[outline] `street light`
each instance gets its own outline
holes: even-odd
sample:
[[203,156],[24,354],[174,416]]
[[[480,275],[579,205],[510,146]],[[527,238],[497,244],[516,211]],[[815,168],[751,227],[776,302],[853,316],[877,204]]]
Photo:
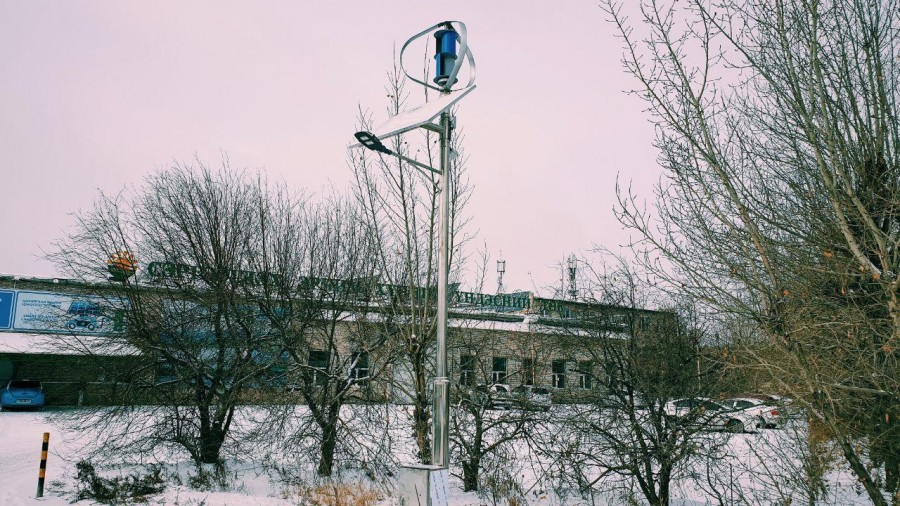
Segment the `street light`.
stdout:
[[[450,245],[449,233],[450,175],[451,138],[454,121],[449,111],[452,106],[474,89],[475,69],[474,57],[468,47],[465,24],[458,21],[445,21],[428,28],[411,37],[402,47],[399,56],[401,69],[410,80],[441,93],[439,98],[397,115],[370,131],[357,132],[355,136],[359,143],[350,147],[365,147],[383,155],[394,156],[411,164],[421,171],[426,170],[440,175],[440,208],[437,318],[437,351],[433,401],[432,430],[432,465],[445,469],[449,468],[449,380],[447,376],[447,348],[449,255]],[[420,127],[438,134],[441,148],[440,169],[435,168],[394,152],[383,144],[386,139]],[[405,70],[403,63],[404,52],[411,43],[433,33],[435,40],[435,76],[432,84],[418,79]],[[458,76],[464,62],[469,65],[469,81],[464,87],[457,89],[452,88],[459,81]],[[439,123],[433,123],[439,117]]]
[[384,145],[379,139],[369,132],[361,131],[355,134],[355,136],[362,146],[375,151],[390,155],[394,153]]

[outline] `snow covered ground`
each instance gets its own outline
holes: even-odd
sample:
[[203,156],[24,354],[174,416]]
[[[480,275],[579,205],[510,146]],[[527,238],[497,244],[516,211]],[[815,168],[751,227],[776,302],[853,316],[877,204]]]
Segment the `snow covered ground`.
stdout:
[[[275,441],[275,447],[256,457],[245,456],[239,461],[232,455],[227,466],[226,486],[212,484],[200,490],[188,485],[194,468],[184,456],[173,456],[162,463],[167,485],[165,491],[148,499],[150,504],[223,506],[228,505],[270,505],[333,504],[328,494],[348,494],[361,499],[353,503],[362,506],[384,506],[395,504],[392,483],[375,481],[360,474],[346,473],[334,484],[315,479],[311,468],[303,482],[287,481],[263,461],[290,463],[291,455],[279,451],[280,444]],[[731,435],[722,459],[700,469],[696,466],[680,475],[674,486],[673,504],[688,506],[712,504],[782,504],[785,497],[792,497],[794,505],[803,502],[794,459],[799,457],[791,439],[803,431],[768,430],[755,434]],[[71,504],[76,489],[75,464],[80,458],[86,435],[68,432],[50,423],[52,412],[0,412],[0,506]],[[602,483],[593,499],[540,481],[541,473],[531,462],[526,446],[513,448],[508,462],[501,463],[510,476],[517,476],[526,503],[542,505],[581,504],[626,504],[633,498],[641,500],[636,488],[631,494],[619,479],[605,491]],[[838,458],[827,473],[828,494],[819,504],[849,505],[870,503]],[[390,466],[412,461],[411,441],[406,436],[409,431],[403,422],[402,408],[396,407],[390,425],[393,434]],[[459,479],[451,480],[450,504],[454,506],[510,504],[505,498],[462,492]],[[35,498],[41,442],[43,432],[51,432],[44,499]],[[111,466],[101,470],[104,476],[134,472],[136,468]],[[113,463],[117,456],[108,456]]]
[[[14,412],[2,412],[0,416],[0,504],[7,506],[23,504],[38,504],[35,498],[43,432],[51,432],[50,448],[54,446],[57,433],[42,414],[35,415],[30,413]],[[52,480],[67,466],[59,457],[51,452],[47,462],[47,476]],[[45,486],[45,499],[40,504],[69,504],[67,500],[49,493],[50,486]]]

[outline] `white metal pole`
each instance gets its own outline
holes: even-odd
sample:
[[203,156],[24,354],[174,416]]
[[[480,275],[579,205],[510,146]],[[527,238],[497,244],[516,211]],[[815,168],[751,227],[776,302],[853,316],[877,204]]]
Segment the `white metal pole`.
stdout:
[[447,376],[447,349],[446,345],[448,320],[448,287],[450,244],[449,228],[450,224],[450,143],[452,127],[452,120],[449,112],[443,112],[441,116],[441,132],[440,136],[441,148],[440,215],[437,315],[437,342],[436,375],[434,383],[432,422],[432,465],[449,468],[449,380]]

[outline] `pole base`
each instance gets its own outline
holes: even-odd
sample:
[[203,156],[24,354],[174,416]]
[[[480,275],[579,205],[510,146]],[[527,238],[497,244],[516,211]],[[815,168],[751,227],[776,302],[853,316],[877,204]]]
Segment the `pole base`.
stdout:
[[449,467],[449,380],[445,377],[437,377],[434,381],[432,412],[432,465],[440,466],[444,468]]
[[400,467],[398,479],[398,497],[400,506],[448,506],[448,470],[444,467],[422,464],[415,464]]

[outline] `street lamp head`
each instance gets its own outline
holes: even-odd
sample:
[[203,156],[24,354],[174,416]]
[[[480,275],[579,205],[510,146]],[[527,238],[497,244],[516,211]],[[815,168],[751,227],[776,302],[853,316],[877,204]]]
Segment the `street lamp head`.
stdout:
[[389,149],[372,133],[365,131],[361,131],[354,134],[355,138],[359,141],[362,146],[375,151],[390,155],[390,154],[394,153]]

